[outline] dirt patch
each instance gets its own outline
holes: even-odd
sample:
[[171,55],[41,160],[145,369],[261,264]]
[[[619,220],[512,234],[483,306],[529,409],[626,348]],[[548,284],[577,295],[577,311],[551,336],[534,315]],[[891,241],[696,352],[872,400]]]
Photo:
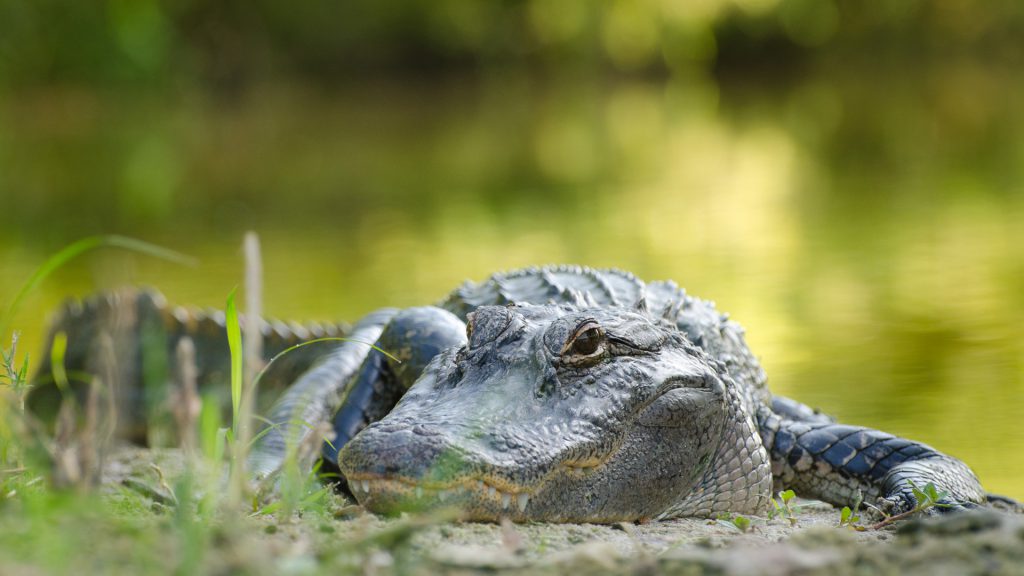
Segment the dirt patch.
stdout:
[[[437,516],[384,519],[368,513],[338,497],[329,515],[280,521],[269,515],[248,520],[256,539],[242,545],[249,568],[256,572],[322,573],[326,570],[380,574],[557,574],[562,573],[775,574],[1024,574],[1024,515],[1013,511],[986,509],[912,519],[881,530],[858,531],[838,525],[840,512],[825,503],[798,501],[794,523],[784,518],[749,517],[750,526],[743,532],[728,519],[714,520],[681,519],[643,524],[594,525],[582,524],[488,524],[449,522]],[[169,477],[181,468],[176,452],[121,451],[108,465],[106,481],[121,484],[135,480],[153,485],[153,462]]]

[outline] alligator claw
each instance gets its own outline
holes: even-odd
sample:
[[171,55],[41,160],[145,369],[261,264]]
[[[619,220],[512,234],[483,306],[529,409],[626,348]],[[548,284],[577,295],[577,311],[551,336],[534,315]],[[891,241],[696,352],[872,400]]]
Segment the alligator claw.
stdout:
[[[885,497],[879,499],[877,508],[885,516],[894,516],[910,512],[918,508],[920,504],[911,487],[899,489]],[[973,502],[957,500],[948,496],[944,496],[930,505],[921,508],[920,512],[929,515],[942,515],[950,513],[958,513],[979,508],[979,504]]]

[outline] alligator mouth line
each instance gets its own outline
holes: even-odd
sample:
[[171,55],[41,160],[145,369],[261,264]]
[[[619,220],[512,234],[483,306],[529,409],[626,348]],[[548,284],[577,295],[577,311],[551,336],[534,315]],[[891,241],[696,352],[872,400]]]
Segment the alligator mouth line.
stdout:
[[[354,494],[375,497],[385,496],[392,497],[397,496],[414,497],[416,501],[456,502],[471,499],[495,504],[505,511],[510,511],[514,506],[520,512],[524,512],[537,488],[545,483],[554,473],[541,480],[532,490],[503,481],[499,482],[477,478],[467,478],[447,483],[436,483],[421,482],[405,477],[388,477],[364,473],[350,476],[348,480]],[[608,458],[591,457],[583,460],[567,462],[557,467],[555,471],[575,475],[588,472],[599,467],[606,462]]]
[[350,486],[357,495],[378,496],[411,495],[420,501],[436,500],[442,502],[462,500],[474,498],[492,502],[500,506],[502,510],[510,510],[514,504],[520,513],[525,511],[532,495],[521,489],[500,489],[492,484],[480,479],[469,479],[445,485],[429,485],[404,478],[388,478],[377,476],[361,476],[349,478]]

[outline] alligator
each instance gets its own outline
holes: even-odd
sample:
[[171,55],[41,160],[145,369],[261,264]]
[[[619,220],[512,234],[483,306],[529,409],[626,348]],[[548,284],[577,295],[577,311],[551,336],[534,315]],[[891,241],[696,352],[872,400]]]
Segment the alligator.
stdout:
[[[672,281],[644,282],[626,271],[550,265],[495,274],[481,282],[465,282],[436,306],[377,310],[350,328],[307,330],[295,325],[266,324],[263,333],[271,354],[318,333],[344,334],[345,342],[332,341],[295,360],[281,381],[292,381],[269,411],[270,425],[253,449],[248,466],[257,477],[275,474],[296,442],[321,442],[322,423],[331,423],[333,441],[323,441],[318,458],[343,478],[340,485],[368,510],[384,514],[442,506],[458,507],[464,519],[606,523],[767,512],[774,492],[790,488],[801,496],[845,507],[870,502],[890,514],[915,509],[918,489],[932,483],[942,495],[939,510],[970,508],[998,498],[985,492],[968,465],[929,446],[869,428],[846,425],[795,400],[771,394],[764,370],[745,342],[743,329],[708,301],[692,297]],[[222,315],[204,314],[205,323],[145,292],[132,314],[163,327],[167,349],[196,332],[215,333],[223,324]],[[81,340],[96,339],[96,318],[86,308],[65,309],[54,331],[78,331]],[[217,374],[219,353],[207,353],[200,372]],[[84,363],[91,354],[79,354],[67,361]]]

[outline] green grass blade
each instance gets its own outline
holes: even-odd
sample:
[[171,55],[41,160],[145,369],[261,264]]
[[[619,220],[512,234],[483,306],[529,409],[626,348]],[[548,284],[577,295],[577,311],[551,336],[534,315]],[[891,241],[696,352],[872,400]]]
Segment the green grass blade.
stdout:
[[27,352],[24,356],[22,365],[17,375],[17,381],[20,383],[27,383],[27,376],[30,356]]
[[221,416],[220,411],[217,405],[216,397],[210,394],[206,394],[201,400],[200,419],[200,437],[203,453],[210,461],[219,463],[217,443],[220,441],[218,435],[221,428]]
[[249,442],[250,447],[255,445],[261,439],[267,434],[274,430],[279,425],[273,424],[264,428],[252,438]]
[[231,359],[231,373],[232,425],[236,430],[240,425],[238,419],[242,394],[242,372],[243,362],[241,342],[241,330],[235,300],[237,286],[228,296],[226,307],[226,327]]
[[254,420],[256,420],[265,424],[272,426],[274,425],[274,422],[268,418],[258,414],[254,414],[253,416]]
[[299,343],[284,350],[275,355],[260,371],[255,378],[254,386],[258,384],[263,376],[278,359],[291,352],[298,349],[309,345],[327,341],[352,342],[368,345],[371,349],[378,351],[397,363],[401,364],[400,360],[388,352],[369,342],[343,337],[323,337]]
[[70,390],[68,378],[65,367],[65,358],[67,343],[67,336],[65,332],[61,331],[54,335],[51,351],[51,365],[54,380],[58,388],[63,395],[67,395]]
[[181,264],[194,266],[197,261],[180,253],[139,240],[115,235],[101,235],[88,237],[76,241],[49,257],[32,275],[19,290],[9,306],[0,318],[0,335],[6,334],[11,321],[24,300],[38,285],[56,270],[81,254],[100,247],[115,247],[137,252]]
[[165,260],[170,262],[192,267],[198,265],[198,260],[194,258],[172,250],[153,244],[132,238],[115,235],[100,236],[102,246],[115,247],[132,251]]
[[223,461],[226,446],[231,442],[232,435],[230,428],[220,428],[216,431],[213,455],[213,461],[218,463]]

